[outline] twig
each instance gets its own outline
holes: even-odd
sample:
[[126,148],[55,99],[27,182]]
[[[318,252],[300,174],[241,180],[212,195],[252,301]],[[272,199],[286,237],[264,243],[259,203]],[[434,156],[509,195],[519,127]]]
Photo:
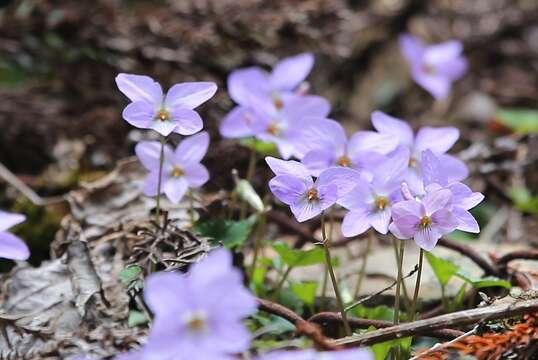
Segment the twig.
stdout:
[[0,162],[0,177],[4,179],[8,183],[15,188],[20,192],[34,204],[38,206],[44,206],[62,202],[67,200],[65,196],[48,197],[44,198],[40,196],[32,189],[23,182],[14,174],[6,167]]
[[479,267],[483,269],[486,275],[500,276],[498,269],[485,259],[473,249],[469,246],[444,238],[439,240],[438,244],[444,247],[451,249],[460,253],[461,254],[466,256],[476,263]]
[[516,302],[509,304],[490,306],[456,312],[414,322],[402,324],[360,335],[347,337],[334,341],[336,345],[353,345],[357,346],[368,345],[423,333],[429,333],[435,330],[448,327],[470,324],[475,324],[481,321],[501,319],[538,311],[538,298],[526,301]]
[[448,342],[435,344],[434,346],[426,351],[419,354],[409,359],[410,360],[416,360],[421,358],[432,353],[442,350],[442,349],[451,345],[473,334],[477,331],[478,327],[479,326],[475,326],[474,328],[467,332]]
[[538,249],[527,249],[525,250],[520,250],[511,252],[504,255],[496,260],[497,266],[504,270],[506,269],[507,265],[510,261],[519,259],[526,260],[538,260]]

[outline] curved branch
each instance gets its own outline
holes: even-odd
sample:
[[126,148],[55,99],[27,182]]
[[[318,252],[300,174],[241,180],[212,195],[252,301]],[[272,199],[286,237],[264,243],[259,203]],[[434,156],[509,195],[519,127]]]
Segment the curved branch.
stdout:
[[458,252],[463,255],[469,258],[474,262],[481,268],[483,269],[486,275],[490,275],[499,276],[501,275],[498,269],[484,258],[470,246],[453,241],[445,238],[441,238],[438,243],[438,245],[445,247]]

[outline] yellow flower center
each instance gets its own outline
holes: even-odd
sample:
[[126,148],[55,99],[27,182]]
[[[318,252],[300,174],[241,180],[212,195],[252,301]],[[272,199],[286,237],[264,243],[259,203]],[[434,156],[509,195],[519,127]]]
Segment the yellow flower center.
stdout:
[[319,200],[319,198],[317,189],[313,188],[311,188],[307,193],[307,197],[308,201],[312,202],[315,201]]
[[169,112],[163,109],[160,109],[155,118],[157,120],[162,121],[166,121],[171,119]]
[[275,97],[273,100],[274,105],[278,110],[282,109],[284,105],[282,100],[279,98]]
[[425,228],[432,224],[432,220],[431,217],[427,216],[423,216],[420,220],[420,226]]
[[275,136],[279,135],[280,131],[276,123],[272,123],[268,126],[267,131],[268,133]]
[[418,160],[416,158],[412,157],[411,157],[409,161],[409,162],[408,166],[412,168],[413,168],[417,167],[418,163]]
[[337,160],[337,164],[340,166],[346,167],[350,167],[351,165],[351,161],[349,157],[345,155],[343,155]]
[[204,331],[207,327],[207,317],[205,313],[203,312],[193,312],[186,317],[185,322],[184,322],[188,330],[192,333],[198,333]]
[[174,169],[172,171],[172,177],[180,177],[184,175],[184,171],[179,167],[174,167]]
[[380,196],[378,198],[377,196],[374,203],[375,208],[379,210],[384,210],[390,202],[386,197]]

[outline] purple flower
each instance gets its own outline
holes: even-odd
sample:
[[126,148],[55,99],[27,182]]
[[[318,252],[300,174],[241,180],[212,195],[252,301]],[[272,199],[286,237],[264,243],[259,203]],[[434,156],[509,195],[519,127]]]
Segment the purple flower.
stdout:
[[232,354],[240,353],[248,349],[250,342],[250,333],[241,320],[255,312],[258,305],[253,295],[244,287],[241,272],[232,266],[232,257],[229,251],[221,249],[210,253],[206,259],[192,266],[187,275],[169,272],[154,273],[145,281],[144,300],[155,315],[148,341],[140,351],[123,355],[120,359],[154,360],[152,359],[177,360],[233,359]]
[[344,218],[342,225],[342,232],[344,236],[349,237],[355,236],[363,233],[371,227],[380,233],[386,234],[390,223],[393,204],[401,200],[400,187],[407,170],[408,152],[406,148],[401,148],[394,154],[385,160],[373,170],[373,178],[371,182],[359,179],[355,187],[338,201],[338,204],[350,210]]
[[305,154],[301,161],[310,170],[312,175],[317,176],[323,171],[331,167],[338,166],[349,167],[358,170],[366,170],[383,160],[384,156],[379,153],[380,149],[378,144],[382,144],[387,139],[383,139],[384,135],[378,133],[365,131],[357,132],[348,140],[346,133],[342,126],[336,121],[330,119],[320,118],[312,118],[303,126],[298,139],[295,144],[296,149],[299,154]]
[[428,46],[424,44],[421,40],[408,34],[400,35],[400,48],[410,67],[412,76],[416,83],[425,89],[436,99],[445,99],[449,94],[452,82],[462,77],[466,71],[467,67],[467,61],[462,55],[463,45],[458,41],[449,41],[439,44]]
[[447,189],[440,189],[427,193],[420,201],[414,200],[409,200],[401,201],[395,204],[392,209],[392,215],[393,221],[389,227],[390,231],[399,239],[408,239],[413,238],[416,243],[424,250],[429,251],[433,249],[442,236],[455,230],[458,226],[459,222],[452,212],[451,203],[453,197],[451,191]]
[[358,348],[360,349],[352,349],[328,352],[317,352],[314,350],[286,351],[278,351],[270,352],[259,357],[257,360],[334,360],[373,360],[374,358],[368,350]]
[[289,206],[297,221],[302,222],[310,219],[316,216],[336,203],[340,197],[344,195],[354,187],[360,177],[360,173],[354,170],[347,168],[330,168],[321,173],[319,177],[314,182],[307,168],[302,164],[296,161],[285,161],[270,157],[266,157],[266,161],[276,176],[270,180],[269,186],[273,194],[281,201]]
[[[200,162],[207,151],[209,143],[209,136],[206,131],[186,138],[176,147],[175,152],[170,145],[165,145],[164,152],[164,160],[162,172],[161,190],[165,193],[169,200],[174,203],[178,203],[183,197],[189,188],[198,188],[208,181],[209,177],[208,171]],[[149,172],[144,184],[143,191],[146,196],[156,196],[158,191],[160,155],[161,144],[156,141],[146,141],[136,144],[135,151],[141,163]]]
[[22,222],[27,218],[24,215],[0,211],[0,258],[3,258],[15,260],[27,260],[30,254],[28,247],[20,238],[6,231],[10,228]]
[[211,98],[217,92],[217,85],[211,82],[189,82],[177,84],[171,87],[164,96],[161,85],[148,76],[127,74],[121,73],[116,78],[116,83],[120,91],[132,101],[123,111],[123,118],[129,123],[138,128],[153,129],[165,137],[174,132],[184,135],[191,135],[201,130],[203,126],[202,119],[194,109]]

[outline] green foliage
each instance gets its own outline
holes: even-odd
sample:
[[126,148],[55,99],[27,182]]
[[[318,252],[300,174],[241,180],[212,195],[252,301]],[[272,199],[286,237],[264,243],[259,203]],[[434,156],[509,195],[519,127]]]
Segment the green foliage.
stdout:
[[128,320],[128,325],[129,327],[133,327],[145,324],[149,322],[149,320],[146,315],[142,312],[135,310],[131,310],[129,311]]
[[256,216],[252,216],[244,220],[236,221],[219,219],[196,223],[194,230],[200,235],[211,238],[217,243],[222,243],[227,248],[231,249],[242,245],[248,238],[251,233],[256,221]]
[[538,111],[529,109],[508,109],[502,109],[498,111],[495,116],[496,120],[516,132],[521,134],[538,133]]
[[129,290],[137,291],[143,288],[143,271],[140,266],[135,264],[131,264],[126,266],[119,274],[119,279],[127,288]]
[[530,191],[526,188],[522,187],[515,187],[510,189],[508,193],[514,204],[517,209],[523,212],[531,214],[538,214],[538,196],[533,196]]
[[[399,345],[401,350],[401,354],[403,355],[403,358],[409,358],[411,350],[412,337],[407,337],[400,339],[396,339],[380,343],[372,345],[371,349],[374,355],[375,360],[385,360],[391,349]],[[369,327],[368,332],[376,330],[374,327]]]
[[455,275],[470,284],[476,289],[484,288],[489,287],[503,287],[507,289],[511,289],[511,283],[505,280],[503,280],[493,276],[489,276],[480,278],[476,278],[467,273],[463,269],[459,269],[458,273]]
[[316,248],[309,250],[303,250],[293,249],[289,247],[287,243],[281,242],[277,242],[272,245],[273,249],[277,252],[286,265],[293,267],[301,267],[313,265],[323,263],[325,259],[324,254],[324,250],[321,248]]
[[305,304],[311,308],[314,304],[317,290],[318,286],[318,282],[314,281],[310,281],[306,282],[302,282],[292,283],[290,287],[291,291]]
[[357,317],[362,318],[379,320],[383,320],[392,321],[394,318],[394,309],[385,305],[381,305],[373,307],[367,307],[363,305],[358,305],[351,310],[351,314]]
[[448,260],[437,257],[429,252],[425,252],[425,255],[431,267],[441,286],[444,287],[447,285],[452,276],[456,275],[460,267]]
[[277,155],[278,153],[275,143],[265,142],[261,141],[253,137],[247,137],[249,138],[244,138],[240,140],[240,144],[244,146],[254,150],[258,153],[262,155]]
[[238,195],[239,199],[247,203],[258,212],[264,212],[264,205],[262,200],[250,183],[244,179],[240,179],[237,184],[234,191]]

